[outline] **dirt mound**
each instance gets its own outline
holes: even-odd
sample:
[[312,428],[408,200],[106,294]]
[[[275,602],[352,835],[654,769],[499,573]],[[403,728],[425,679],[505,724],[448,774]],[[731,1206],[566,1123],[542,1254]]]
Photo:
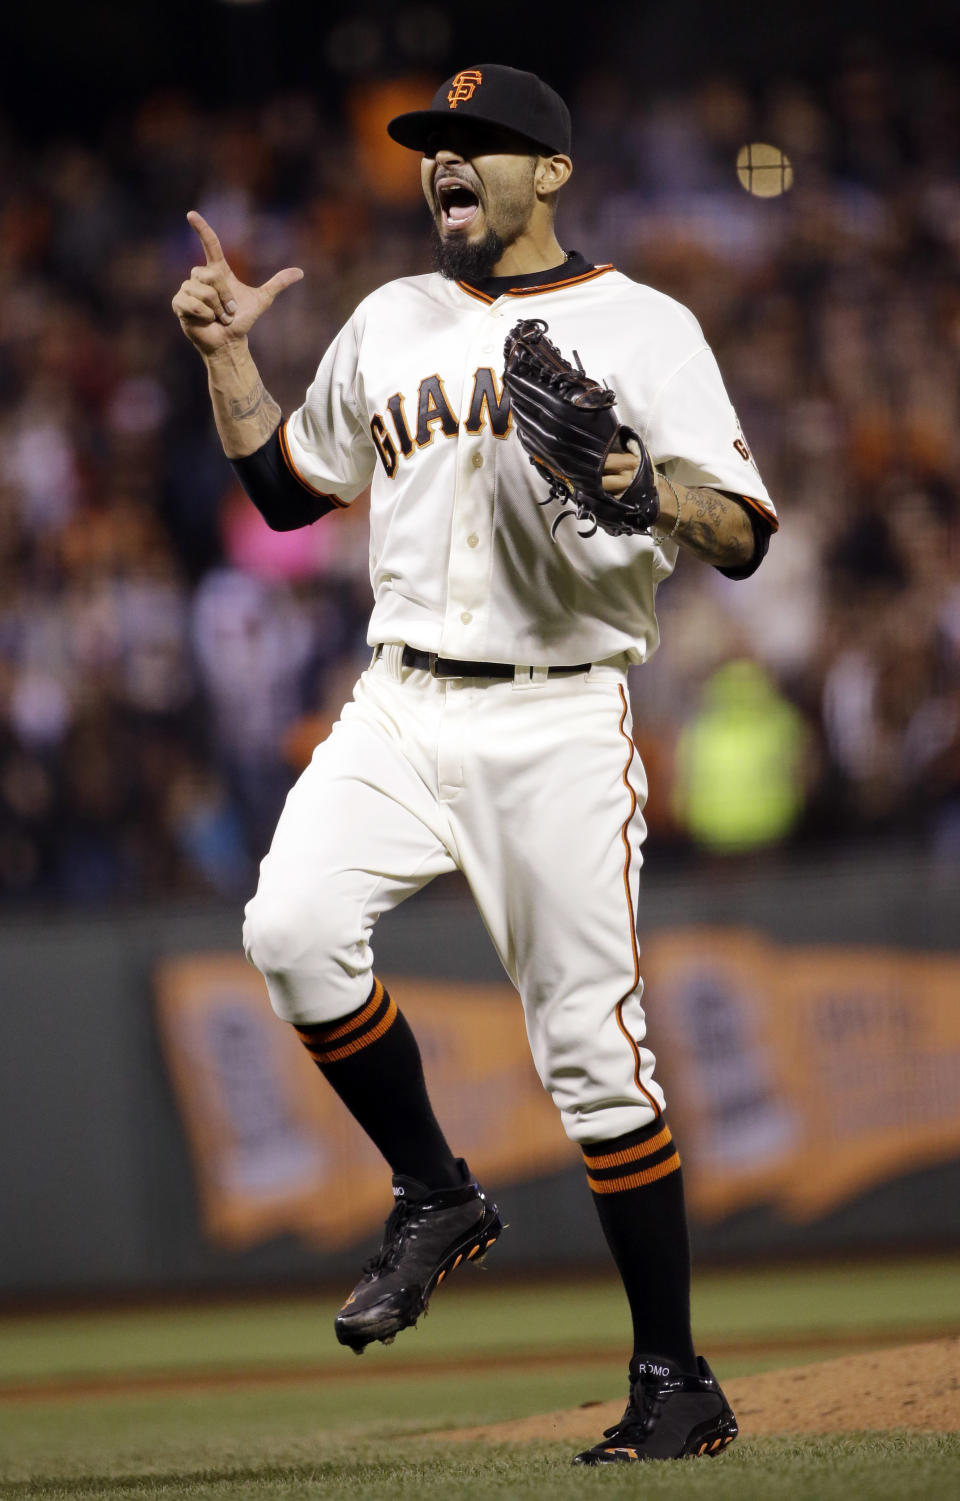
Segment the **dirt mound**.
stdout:
[[[732,1379],[723,1386],[737,1416],[742,1437],[776,1434],[825,1433],[903,1429],[944,1432],[960,1429],[960,1338],[954,1337],[931,1342],[842,1357],[825,1362]],[[618,1422],[624,1408],[623,1401],[586,1403],[574,1409],[437,1435],[455,1441],[518,1442],[555,1439],[576,1443],[596,1440],[603,1429]]]

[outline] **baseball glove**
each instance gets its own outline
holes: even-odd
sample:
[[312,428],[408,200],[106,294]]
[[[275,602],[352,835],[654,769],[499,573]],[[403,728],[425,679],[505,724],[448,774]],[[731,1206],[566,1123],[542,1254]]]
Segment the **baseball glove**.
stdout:
[[[575,350],[573,366],[546,336],[548,324],[541,319],[519,320],[506,338],[504,382],[518,436],[531,462],[549,483],[549,492],[540,505],[559,500],[565,505],[550,529],[553,536],[566,515],[593,523],[581,536],[593,536],[598,527],[613,536],[646,532],[656,521],[660,510],[652,461],[638,433],[620,423],[614,410],[615,391],[588,377]],[[602,489],[603,466],[610,452],[632,452],[641,459],[634,479],[623,493],[617,496]]]

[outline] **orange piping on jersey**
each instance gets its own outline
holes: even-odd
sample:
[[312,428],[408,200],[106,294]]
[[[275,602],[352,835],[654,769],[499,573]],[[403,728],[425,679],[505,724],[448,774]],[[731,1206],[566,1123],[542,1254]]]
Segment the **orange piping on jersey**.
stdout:
[[467,283],[463,281],[458,280],[457,285],[466,293],[476,299],[488,305],[491,305],[497,299],[474,288]]
[[613,264],[605,264],[594,268],[586,272],[562,281],[540,284],[524,288],[509,288],[506,295],[514,297],[521,297],[548,293],[560,289],[584,283],[610,271],[614,269]]
[[286,421],[282,421],[278,429],[278,436],[281,452],[285,465],[296,480],[313,495],[319,498],[330,502],[339,508],[346,508],[348,504],[335,494],[320,491],[314,486],[299,472],[290,454],[286,432]]
[[739,497],[746,505],[755,510],[767,520],[775,532],[779,529],[779,522],[776,516],[769,510],[760,501],[748,496],[737,493]]
[[664,1125],[660,1131],[650,1139],[627,1149],[597,1157],[584,1155],[587,1168],[595,1170],[626,1165],[635,1160],[652,1155],[672,1141],[672,1135],[668,1126]]
[[623,1019],[623,1007],[629,997],[634,993],[640,980],[640,968],[635,919],[630,887],[631,853],[628,835],[629,826],[637,807],[636,795],[628,780],[628,775],[636,749],[633,739],[625,733],[624,727],[628,712],[628,705],[623,685],[618,685],[622,705],[619,732],[629,744],[629,754],[621,777],[630,797],[630,807],[621,829],[621,836],[625,851],[623,875],[629,921],[629,930],[633,956],[634,976],[633,984],[616,1006],[616,1017],[619,1028],[631,1047],[635,1062],[634,1078],[637,1087],[647,1100],[658,1119],[662,1113],[661,1108],[643,1084],[641,1078],[642,1064],[638,1045],[628,1030]]
[[615,1193],[646,1186],[667,1176],[682,1167],[679,1153],[675,1153],[663,1162],[652,1167],[622,1178],[612,1179],[595,1179],[587,1174],[587,1184],[593,1192],[599,1194]]
[[[615,269],[611,262],[563,280],[539,284],[525,288],[520,287],[508,288],[504,295],[517,297],[544,294],[586,282]],[[498,299],[459,279],[457,285],[471,296],[489,305]]]

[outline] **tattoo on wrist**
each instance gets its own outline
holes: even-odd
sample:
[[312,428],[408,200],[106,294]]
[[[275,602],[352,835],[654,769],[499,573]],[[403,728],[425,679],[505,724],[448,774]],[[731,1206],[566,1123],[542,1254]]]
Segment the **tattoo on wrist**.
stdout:
[[275,426],[279,412],[279,407],[263,386],[262,380],[258,380],[250,391],[240,398],[230,400],[230,416],[233,421],[254,421],[259,432],[268,437]]
[[235,420],[244,420],[254,415],[262,405],[265,399],[269,399],[262,382],[259,378],[255,385],[242,397],[238,399],[232,399],[230,403],[230,415]]

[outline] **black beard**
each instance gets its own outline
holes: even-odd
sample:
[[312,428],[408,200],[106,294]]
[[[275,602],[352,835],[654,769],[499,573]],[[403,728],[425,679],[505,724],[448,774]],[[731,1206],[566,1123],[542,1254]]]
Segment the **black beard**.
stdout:
[[483,280],[491,275],[494,267],[502,256],[506,247],[500,235],[493,228],[488,228],[480,240],[470,243],[458,236],[444,239],[434,222],[431,227],[432,249],[435,268],[445,278],[455,280],[464,279],[474,281]]

